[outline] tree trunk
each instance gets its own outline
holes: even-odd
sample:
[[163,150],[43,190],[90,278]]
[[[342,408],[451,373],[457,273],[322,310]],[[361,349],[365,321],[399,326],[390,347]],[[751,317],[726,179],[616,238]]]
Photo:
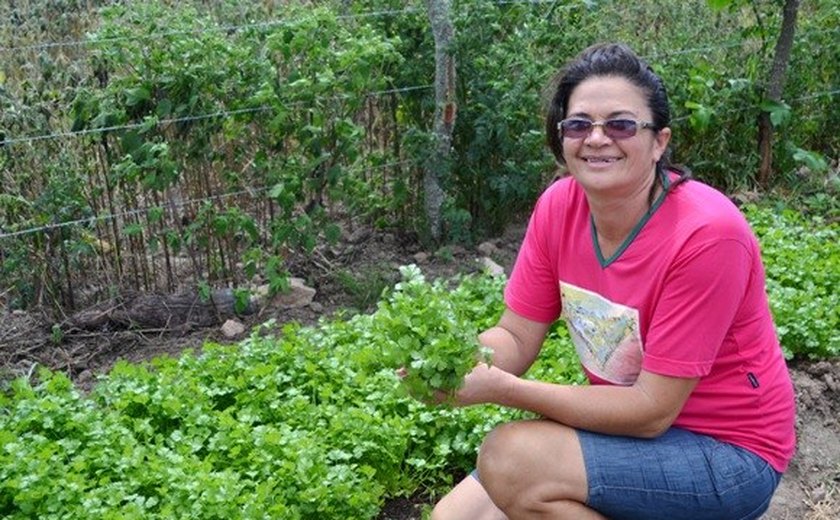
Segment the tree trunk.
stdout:
[[427,0],[428,11],[435,42],[435,92],[434,137],[432,154],[426,164],[424,179],[425,210],[431,236],[436,241],[440,241],[442,223],[441,212],[446,193],[441,186],[441,178],[447,174],[450,167],[450,152],[452,140],[452,133],[456,117],[455,86],[455,60],[450,48],[454,34],[454,30],[451,18],[451,0]]
[[[800,2],[799,0],[785,0],[781,30],[776,44],[773,65],[768,85],[766,98],[771,101],[780,101],[793,43],[797,13]],[[766,188],[769,187],[772,174],[772,152],[773,128],[769,112],[763,110],[759,116],[758,124],[759,134],[759,147],[760,160],[758,180],[760,185]]]

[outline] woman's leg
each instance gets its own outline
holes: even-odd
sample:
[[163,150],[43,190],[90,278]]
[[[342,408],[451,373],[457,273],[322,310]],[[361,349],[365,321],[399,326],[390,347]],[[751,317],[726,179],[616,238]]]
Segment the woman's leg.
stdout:
[[719,520],[723,518],[749,520],[758,519],[766,509],[781,476],[762,458],[742,448],[678,428],[672,428],[659,437],[651,439],[606,435],[572,429],[550,421],[522,421],[501,425],[487,437],[479,453],[478,468],[480,481],[463,482],[438,505],[436,519],[502,518],[491,503],[510,519],[529,518],[616,518],[654,520]]
[[507,520],[505,514],[495,506],[479,481],[472,475],[468,475],[437,503],[431,515],[431,520]]
[[481,448],[478,463],[480,481],[472,475],[468,476],[438,503],[433,511],[432,520],[459,520],[476,519],[497,520],[525,518],[531,519],[546,518],[603,519],[604,517],[584,505],[587,494],[587,483],[580,446],[574,429],[549,421],[521,421],[500,426],[488,436]]
[[478,460],[479,473],[483,487],[496,505],[511,519],[561,519],[565,518],[598,520],[606,518],[585,505],[588,494],[587,476],[581,448],[576,430],[552,421],[537,420],[516,422],[503,425],[494,430],[487,438],[481,448]]

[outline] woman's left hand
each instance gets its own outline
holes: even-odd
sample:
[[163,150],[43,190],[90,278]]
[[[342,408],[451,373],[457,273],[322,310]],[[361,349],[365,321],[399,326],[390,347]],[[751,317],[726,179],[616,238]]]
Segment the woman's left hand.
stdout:
[[476,404],[491,403],[500,404],[500,400],[504,397],[517,377],[494,366],[489,366],[484,363],[479,363],[465,378],[463,386],[455,394],[454,404],[458,406],[467,406]]

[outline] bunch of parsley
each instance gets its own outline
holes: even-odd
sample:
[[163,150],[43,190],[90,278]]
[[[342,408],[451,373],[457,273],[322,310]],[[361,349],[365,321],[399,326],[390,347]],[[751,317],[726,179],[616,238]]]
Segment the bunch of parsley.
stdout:
[[479,344],[477,326],[459,312],[451,297],[449,288],[443,283],[429,284],[415,265],[400,267],[403,280],[397,284],[389,298],[380,301],[378,310],[374,316],[374,326],[384,344],[383,349],[390,363],[396,368],[404,368],[403,385],[413,397],[426,402],[439,401],[442,396],[452,397],[462,385],[465,377],[479,361],[490,363],[491,351]]

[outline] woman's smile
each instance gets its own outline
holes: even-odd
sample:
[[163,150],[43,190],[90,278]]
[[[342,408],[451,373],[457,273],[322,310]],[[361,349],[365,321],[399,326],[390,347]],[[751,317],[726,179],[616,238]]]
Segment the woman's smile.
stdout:
[[599,167],[607,167],[612,165],[621,160],[622,159],[618,157],[606,156],[584,156],[583,158],[586,163],[590,166]]

